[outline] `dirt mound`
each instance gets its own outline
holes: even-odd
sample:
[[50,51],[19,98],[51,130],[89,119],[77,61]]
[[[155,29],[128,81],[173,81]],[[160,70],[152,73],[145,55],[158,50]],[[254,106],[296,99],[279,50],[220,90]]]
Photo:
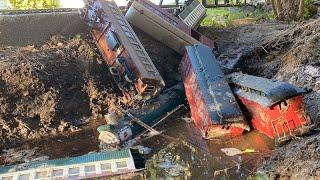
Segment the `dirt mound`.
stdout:
[[305,88],[308,92],[305,96],[305,101],[312,120],[317,124],[320,117],[320,41],[320,18],[312,20],[294,26],[275,35],[267,37],[262,44],[262,46],[255,49],[246,60],[247,68],[242,70],[245,72],[269,78],[277,79],[288,82],[300,87]]
[[11,47],[0,47],[0,136],[0,147],[5,145],[8,140],[13,144],[15,139],[23,140],[26,139],[32,139],[48,135],[54,135],[62,132],[68,129],[75,130],[76,127],[86,122],[91,116],[95,117],[99,114],[107,113],[109,106],[117,101],[107,101],[106,99],[116,97],[116,87],[109,75],[104,64],[100,61],[90,37],[82,37],[78,35],[70,40],[60,36],[54,36],[47,42],[41,46]]
[[[246,54],[246,68],[242,70],[247,73],[270,78],[282,80],[303,88],[307,90],[307,94],[305,94],[305,102],[312,121],[319,127],[320,113],[320,18],[301,23],[268,37],[266,37],[261,46],[256,48],[250,53]],[[260,169],[261,172],[271,175],[271,179],[316,179],[320,178],[319,163],[320,159],[319,152],[320,152],[319,135],[291,142],[289,145],[280,148],[275,151],[270,159],[268,159]]]
[[274,155],[268,160],[264,163],[262,167],[258,169],[258,172],[265,173],[271,175],[270,179],[320,179],[320,166],[319,162],[320,158],[320,136],[318,135],[291,142],[290,144],[279,149],[275,150]]

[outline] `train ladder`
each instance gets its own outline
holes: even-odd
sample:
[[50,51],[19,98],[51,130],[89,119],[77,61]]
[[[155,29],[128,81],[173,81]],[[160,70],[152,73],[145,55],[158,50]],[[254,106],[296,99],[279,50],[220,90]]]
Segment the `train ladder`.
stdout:
[[[279,144],[290,139],[295,137],[292,132],[292,131],[289,126],[289,122],[288,120],[283,118],[284,117],[279,117],[278,119],[271,121],[273,129],[276,134],[275,144],[276,143],[278,143]],[[278,133],[281,132],[279,128],[281,128],[283,133],[283,134]],[[286,132],[286,129],[288,129],[288,132]]]

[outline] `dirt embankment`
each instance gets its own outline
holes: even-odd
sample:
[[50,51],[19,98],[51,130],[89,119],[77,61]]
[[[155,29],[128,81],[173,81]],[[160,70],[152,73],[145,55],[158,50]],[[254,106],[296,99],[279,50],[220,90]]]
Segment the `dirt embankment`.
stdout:
[[[305,97],[305,103],[312,120],[319,127],[320,119],[320,18],[301,23],[293,24],[258,24],[220,30],[201,29],[221,44],[221,54],[218,55],[218,59],[223,63],[231,60],[235,57],[239,57],[239,62],[243,64],[242,72],[264,77],[282,80],[303,88],[307,90]],[[259,171],[271,175],[271,179],[316,179],[320,177],[319,164],[320,158],[319,154],[320,150],[319,139],[319,134],[315,132],[315,135],[290,142],[291,143],[275,150],[272,156],[260,167]]]
[[291,83],[307,90],[308,92],[305,96],[305,101],[312,120],[317,125],[319,124],[320,114],[320,37],[320,19],[307,21],[301,24],[297,24],[292,27],[275,34],[264,39],[260,47],[255,48],[251,53],[246,55],[245,63],[247,68],[242,71],[249,73],[269,78],[277,79]]
[[300,87],[305,88],[308,92],[305,96],[305,101],[312,120],[317,124],[320,117],[320,56],[320,18],[307,21],[301,24],[289,24],[267,23],[222,29],[216,29],[205,26],[199,30],[216,41],[220,46],[220,53],[217,57],[222,65],[228,65],[232,61],[239,59],[240,66],[239,70],[245,73],[264,77],[277,79],[288,82]]
[[[305,95],[305,102],[311,118],[315,125],[319,127],[320,119],[320,18],[308,21],[283,31],[274,36],[267,38],[263,44],[263,49],[257,49],[252,59],[249,59],[251,71],[263,76],[289,82],[297,86],[305,88],[308,92]],[[320,179],[319,165],[320,159],[320,146],[319,141],[320,136],[318,132],[310,137],[306,137],[300,140],[291,142],[291,143],[276,150],[271,157],[260,169],[260,171],[271,175],[271,179]],[[260,57],[259,61],[255,57]]]
[[77,130],[80,125],[87,123],[90,118],[105,114],[112,103],[118,103],[114,101],[107,101],[116,96],[116,88],[104,64],[96,54],[96,49],[90,37],[81,36],[77,36],[71,39],[66,39],[60,36],[55,36],[41,46],[11,47],[0,47],[0,147],[12,146],[15,142],[42,137],[49,135],[55,135],[68,130]]
[[[42,137],[65,134],[71,131],[75,131],[80,130],[83,126],[95,129],[97,125],[92,125],[93,120],[97,118],[100,123],[103,122],[103,116],[113,109],[115,105],[120,105],[126,108],[121,100],[121,94],[111,76],[90,35],[78,35],[70,39],[67,39],[61,36],[54,36],[44,44],[37,46],[16,47],[0,46],[0,147],[14,147],[14,143],[20,143],[25,140],[35,139]],[[136,32],[145,48],[164,79],[167,87],[174,85],[180,80],[180,75],[178,71],[178,67],[181,57],[171,49],[165,47],[160,43],[154,40],[137,29]],[[129,107],[138,105],[139,104],[133,104]]]

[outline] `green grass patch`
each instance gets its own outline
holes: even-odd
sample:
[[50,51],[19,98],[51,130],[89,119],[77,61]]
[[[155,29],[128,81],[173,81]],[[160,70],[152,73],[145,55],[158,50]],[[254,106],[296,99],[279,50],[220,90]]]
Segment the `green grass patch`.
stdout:
[[224,27],[233,25],[234,20],[245,19],[255,19],[257,20],[262,18],[267,19],[274,19],[274,16],[272,12],[268,11],[255,9],[254,7],[248,6],[246,7],[226,7],[208,8],[207,11],[207,15],[204,19],[201,24],[201,26],[205,26]]

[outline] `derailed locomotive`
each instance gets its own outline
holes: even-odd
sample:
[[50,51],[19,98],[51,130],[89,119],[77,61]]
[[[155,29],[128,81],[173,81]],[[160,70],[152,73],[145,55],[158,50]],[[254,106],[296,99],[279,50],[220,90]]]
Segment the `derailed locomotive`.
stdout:
[[226,80],[224,75],[217,62],[215,57],[210,48],[204,45],[186,46],[186,53],[181,62],[180,69],[185,88],[186,95],[189,103],[192,117],[197,127],[201,130],[204,137],[206,138],[210,138],[229,135],[230,136],[237,136],[242,134],[244,130],[249,130],[249,127],[246,122],[239,106]]
[[159,41],[163,43],[180,54],[183,55],[185,51],[185,46],[202,43],[208,46],[213,49],[217,49],[213,41],[194,30],[187,25],[181,20],[165,10],[158,6],[147,0],[134,0],[131,4],[125,16],[128,21],[134,26],[140,29],[154,38]]
[[132,28],[124,17],[121,11],[113,0],[92,0],[81,13],[82,17],[92,28],[92,34],[96,44],[105,61],[119,88],[127,99],[147,99],[159,93],[164,86],[164,81],[145,50]]
[[288,83],[254,76],[240,73],[235,73],[228,75],[228,80],[234,93],[239,100],[240,106],[251,121],[253,127],[271,138],[275,138],[279,142],[287,140],[296,135],[300,135],[308,131],[312,126],[310,118],[305,109],[303,101],[303,94],[305,91]]

